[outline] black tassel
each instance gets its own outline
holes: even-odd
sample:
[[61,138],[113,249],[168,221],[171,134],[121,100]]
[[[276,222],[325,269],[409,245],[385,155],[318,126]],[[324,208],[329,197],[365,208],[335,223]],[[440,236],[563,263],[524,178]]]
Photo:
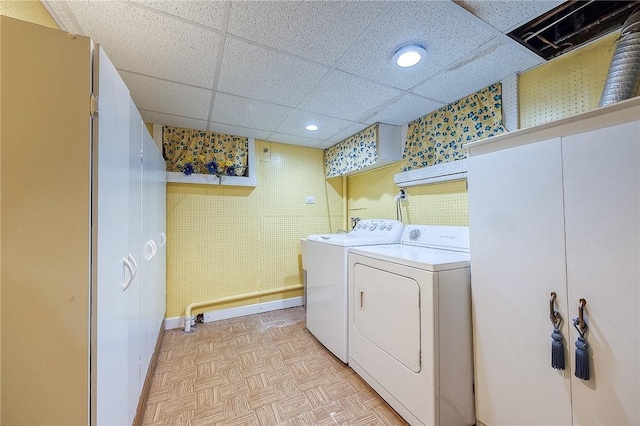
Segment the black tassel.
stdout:
[[552,357],[551,364],[554,369],[565,370],[565,360],[564,351],[563,336],[558,328],[554,328],[551,336],[553,340],[552,343]]
[[589,361],[589,356],[588,354],[589,346],[583,336],[579,336],[575,344],[576,347],[575,354],[576,359],[575,376],[583,380],[590,380]]

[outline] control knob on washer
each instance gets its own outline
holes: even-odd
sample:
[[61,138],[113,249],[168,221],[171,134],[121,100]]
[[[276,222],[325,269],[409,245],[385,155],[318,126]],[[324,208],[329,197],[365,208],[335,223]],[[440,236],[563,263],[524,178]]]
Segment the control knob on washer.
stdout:
[[412,229],[410,232],[409,237],[411,241],[417,241],[420,236],[420,230],[418,229]]

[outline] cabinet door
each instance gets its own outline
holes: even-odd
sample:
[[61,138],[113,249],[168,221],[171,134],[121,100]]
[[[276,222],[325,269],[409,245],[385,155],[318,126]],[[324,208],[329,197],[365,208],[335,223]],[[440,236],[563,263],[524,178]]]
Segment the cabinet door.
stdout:
[[155,153],[156,181],[155,179],[156,202],[156,229],[158,249],[157,258],[158,258],[156,271],[157,275],[157,295],[156,318],[156,333],[158,332],[166,314],[166,245],[167,241],[166,230],[166,168],[165,161],[159,148]]
[[142,252],[142,298],[141,309],[142,325],[145,335],[142,350],[142,373],[144,378],[148,369],[155,345],[158,331],[155,325],[155,321],[157,306],[157,275],[156,271],[157,265],[157,255],[158,243],[156,229],[157,204],[155,198],[154,181],[156,177],[153,156],[153,151],[157,149],[153,140],[147,131],[143,131],[143,161],[141,178],[142,192],[141,218]]
[[[570,316],[576,318],[579,298],[586,298],[587,340],[590,346],[591,376],[590,381],[582,381],[572,376],[574,424],[635,425],[640,424],[640,329],[638,315],[640,304],[640,196],[640,126],[638,121],[562,138],[565,199],[567,265]],[[572,370],[575,366],[573,345],[578,334],[572,329],[571,340]]]
[[128,290],[127,305],[129,340],[128,364],[129,372],[129,383],[128,387],[129,399],[129,415],[134,418],[139,398],[141,394],[144,377],[141,373],[141,355],[143,340],[146,336],[143,332],[141,322],[141,275],[139,270],[143,265],[141,257],[141,233],[140,229],[141,223],[141,160],[143,125],[142,119],[134,103],[130,100],[130,132],[129,155],[129,251],[138,266],[138,272]]
[[567,370],[559,371],[551,368],[551,323],[549,319],[550,292],[556,292],[561,303],[558,307],[565,321],[562,327],[563,334],[567,336],[566,287],[563,216],[562,172],[560,139],[553,139],[518,147],[470,156],[468,166],[471,255],[471,277],[474,324],[474,345],[476,388],[476,412],[478,420],[489,425],[571,425],[570,384]]
[[128,227],[129,217],[128,209],[129,195],[129,124],[130,98],[128,89],[102,49],[96,46],[97,63],[94,90],[99,98],[99,113],[94,119],[94,132],[98,132],[94,145],[94,177],[98,177],[93,186],[94,208],[94,249],[98,259],[94,264],[96,277],[93,298],[97,305],[92,314],[96,316],[97,328],[92,337],[97,351],[91,359],[92,373],[97,371],[97,381],[92,398],[97,404],[96,420],[98,425],[132,424],[133,418],[128,418],[128,391],[128,340],[127,293],[123,285],[131,274],[125,267],[124,261],[129,255]]

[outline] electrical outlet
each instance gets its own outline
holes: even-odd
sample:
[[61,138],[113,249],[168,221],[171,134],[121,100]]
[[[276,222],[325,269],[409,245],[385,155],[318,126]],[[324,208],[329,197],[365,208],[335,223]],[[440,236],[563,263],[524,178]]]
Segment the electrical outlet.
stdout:
[[309,196],[307,196],[306,199],[306,203],[309,204],[315,204],[315,197]]

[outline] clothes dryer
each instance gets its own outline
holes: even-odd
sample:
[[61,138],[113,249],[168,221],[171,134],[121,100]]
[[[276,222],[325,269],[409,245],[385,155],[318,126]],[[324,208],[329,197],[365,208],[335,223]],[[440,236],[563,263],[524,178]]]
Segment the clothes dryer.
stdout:
[[451,227],[408,225],[404,229],[401,244],[351,248],[348,256],[349,282],[350,325],[349,365],[401,415],[412,425],[471,425],[475,423],[473,389],[469,245],[468,227]]
[[401,222],[393,220],[370,219],[361,221],[349,233],[317,235],[313,235],[301,240],[302,263],[306,278],[305,288],[307,316],[307,328],[325,347],[344,363],[348,363],[348,331],[347,255],[349,247],[364,246],[398,243],[402,234],[403,226]]

